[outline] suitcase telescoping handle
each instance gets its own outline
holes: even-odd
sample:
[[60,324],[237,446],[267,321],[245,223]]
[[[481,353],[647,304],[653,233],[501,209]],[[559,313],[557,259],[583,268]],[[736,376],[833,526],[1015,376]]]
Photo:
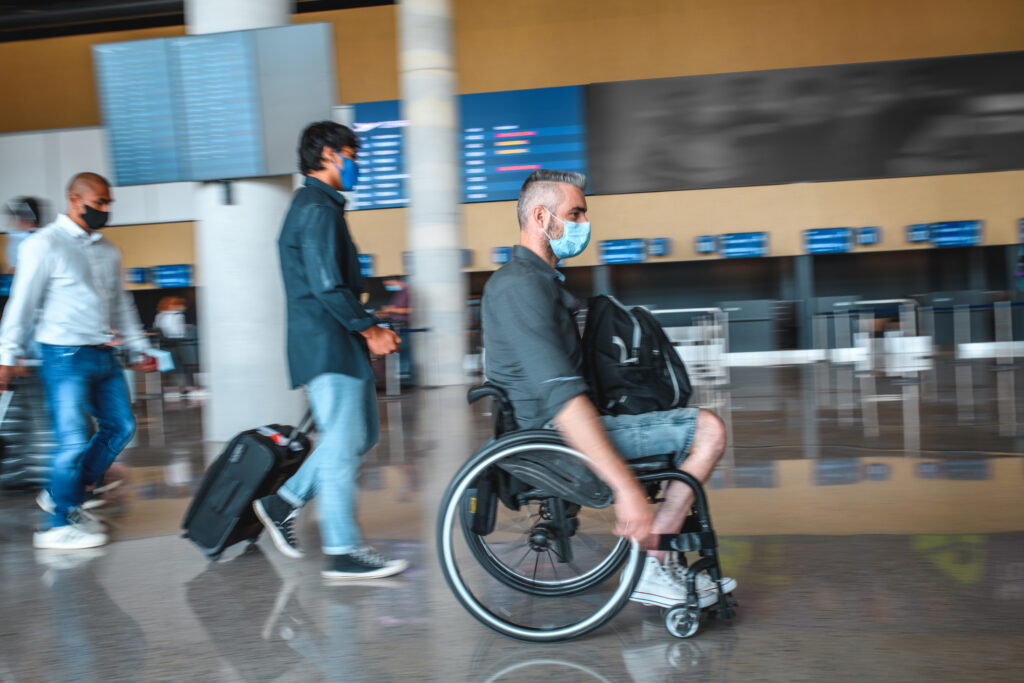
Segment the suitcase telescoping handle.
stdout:
[[[288,437],[287,445],[291,445],[303,432],[307,432],[313,427],[314,423],[312,411],[310,407],[305,413],[297,425],[293,428],[291,433]],[[2,409],[3,405],[0,405],[0,409]]]
[[7,390],[0,394],[0,426],[2,426],[14,395],[14,387],[9,384]]

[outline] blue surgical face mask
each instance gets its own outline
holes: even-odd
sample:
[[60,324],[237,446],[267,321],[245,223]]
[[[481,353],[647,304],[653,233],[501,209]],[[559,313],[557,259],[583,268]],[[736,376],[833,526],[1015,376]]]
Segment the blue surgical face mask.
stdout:
[[353,191],[358,177],[358,165],[349,158],[342,156],[343,166],[332,163],[332,165],[338,170],[343,191]]
[[578,255],[584,251],[589,244],[591,233],[591,227],[589,222],[578,223],[561,219],[548,209],[549,214],[554,218],[562,222],[564,227],[562,236],[555,239],[547,235],[554,255],[560,259],[570,258]]

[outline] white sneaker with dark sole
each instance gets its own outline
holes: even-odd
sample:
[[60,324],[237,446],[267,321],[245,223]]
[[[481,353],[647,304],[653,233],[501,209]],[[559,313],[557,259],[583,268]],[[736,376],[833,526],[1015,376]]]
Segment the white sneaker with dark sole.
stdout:
[[295,534],[294,524],[299,508],[293,508],[275,493],[253,502],[253,509],[257,517],[267,531],[277,549],[287,556],[296,559],[304,558],[304,554],[298,546],[297,538]]
[[[652,557],[647,557],[642,575],[630,599],[645,605],[664,607],[671,607],[687,603],[687,592],[685,582],[678,577],[678,566],[673,563],[665,564]],[[718,599],[717,585],[703,572],[696,576],[695,583],[697,593],[698,607],[703,608],[713,605]],[[736,587],[735,579],[723,579],[723,588],[727,594]],[[682,568],[684,579],[686,568]]]
[[347,581],[384,578],[403,572],[408,568],[409,564],[407,560],[388,559],[369,547],[365,547],[348,554],[328,556],[328,567],[320,573],[323,578],[334,581]]
[[93,548],[107,544],[108,538],[104,533],[92,533],[74,524],[69,524],[42,531],[35,532],[33,538],[33,546],[38,549],[73,550]]

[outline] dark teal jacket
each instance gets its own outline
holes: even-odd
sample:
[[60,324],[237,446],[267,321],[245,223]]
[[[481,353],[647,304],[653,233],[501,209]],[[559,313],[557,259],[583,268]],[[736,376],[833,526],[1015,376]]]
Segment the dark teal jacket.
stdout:
[[303,386],[322,373],[336,373],[367,379],[373,379],[364,338],[358,333],[374,324],[375,319],[365,311],[360,301],[363,287],[357,249],[349,233],[344,213],[345,200],[342,195],[325,183],[307,176],[304,187],[296,192],[286,217],[278,240],[279,254],[287,304],[287,340],[289,367],[293,387]]

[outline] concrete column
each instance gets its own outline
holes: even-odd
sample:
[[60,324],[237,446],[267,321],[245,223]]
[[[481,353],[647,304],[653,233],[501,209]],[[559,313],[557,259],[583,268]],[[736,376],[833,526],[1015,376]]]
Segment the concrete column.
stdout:
[[814,292],[813,271],[813,257],[809,255],[799,255],[794,257],[794,267],[798,333],[798,345],[800,349],[808,349],[813,348],[813,340],[812,317]]
[[[197,184],[196,229],[199,331],[210,396],[204,415],[204,438],[208,441],[225,441],[241,430],[271,422],[295,422],[302,416],[303,400],[301,393],[289,389],[285,339],[285,304],[275,241],[292,194],[291,175],[251,180]],[[187,33],[197,34],[288,25],[293,4],[290,0],[185,0]]]
[[407,214],[407,241],[412,254],[411,291],[413,302],[413,326],[427,331],[414,335],[416,347],[416,374],[425,386],[444,386],[464,383],[464,370],[467,286],[461,270],[462,256],[459,168],[456,139],[458,119],[454,90],[454,60],[452,52],[450,4],[449,0],[400,0],[398,15],[403,118],[410,121],[405,134],[405,156],[410,204]]

